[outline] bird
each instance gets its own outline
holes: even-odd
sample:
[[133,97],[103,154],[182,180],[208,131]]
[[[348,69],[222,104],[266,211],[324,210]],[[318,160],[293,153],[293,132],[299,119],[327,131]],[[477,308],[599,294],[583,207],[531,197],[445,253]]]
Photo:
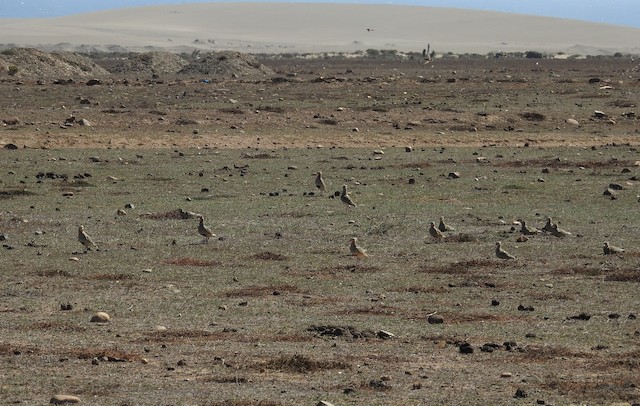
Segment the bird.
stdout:
[[350,254],[355,257],[358,258],[363,258],[368,257],[368,254],[367,254],[365,249],[357,245],[357,239],[358,238],[354,237],[350,240]]
[[455,231],[455,228],[452,227],[444,222],[444,217],[441,216],[440,219],[439,226],[438,224],[438,229],[443,232],[448,231]]
[[507,260],[511,259],[515,259],[515,257],[503,249],[502,248],[501,243],[499,240],[497,243],[496,241],[496,246],[495,253],[497,258]]
[[208,243],[210,238],[216,236],[212,232],[208,227],[204,225],[204,216],[198,216],[199,218],[198,233],[204,237],[205,237],[204,243]]
[[542,230],[548,232],[553,233],[553,228],[554,224],[551,217],[547,217],[546,223]]
[[443,233],[437,228],[436,227],[434,222],[432,221],[430,224],[429,232],[432,237],[440,240],[445,238],[443,237],[445,237]]
[[541,231],[534,227],[528,227],[525,222],[524,220],[519,220],[521,224],[521,233],[525,235],[534,235],[540,233],[540,232]]
[[324,181],[322,177],[322,172],[320,171],[316,172],[315,185],[320,191],[324,191],[326,190],[326,186]]
[[88,249],[93,248],[97,249],[98,248],[91,238],[87,234],[84,229],[84,226],[80,225],[78,229],[78,240],[85,248],[85,250],[90,250]]
[[625,251],[624,249],[616,246],[611,245],[609,242],[604,242],[603,249],[604,254],[606,255],[624,253]]
[[342,192],[340,198],[343,203],[349,207],[356,207],[355,203],[349,195],[347,191],[347,186],[343,184]]
[[572,234],[569,232],[560,228],[559,228],[557,224],[552,224],[551,229],[551,234],[556,237],[564,237]]

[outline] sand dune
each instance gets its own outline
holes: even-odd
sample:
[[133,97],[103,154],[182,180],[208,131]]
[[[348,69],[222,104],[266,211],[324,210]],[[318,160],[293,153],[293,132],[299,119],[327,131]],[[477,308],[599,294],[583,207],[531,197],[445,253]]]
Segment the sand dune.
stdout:
[[640,29],[561,19],[490,12],[410,6],[380,5],[257,3],[200,3],[136,8],[47,19],[0,19],[0,43],[33,46],[44,49],[85,50],[121,50],[146,51],[157,48],[179,52],[195,49],[210,50],[230,49],[253,53],[314,52],[350,52],[369,49],[391,49],[420,52],[429,42],[437,52],[482,53],[501,51],[525,51],[560,52],[583,55],[610,54],[616,52],[640,54]]

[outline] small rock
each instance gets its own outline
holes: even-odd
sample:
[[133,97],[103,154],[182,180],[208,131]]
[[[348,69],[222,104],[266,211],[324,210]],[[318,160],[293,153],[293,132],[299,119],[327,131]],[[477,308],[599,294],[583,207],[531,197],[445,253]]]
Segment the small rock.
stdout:
[[135,208],[134,204],[130,203],[127,203],[124,207],[128,209],[133,209]]
[[576,120],[572,118],[570,118],[566,120],[566,123],[569,124],[577,126],[579,125],[579,122]]
[[118,209],[116,213],[117,215],[122,216],[128,215],[126,211],[122,209]]
[[106,323],[110,322],[110,316],[105,312],[96,312],[92,317],[90,321],[92,322],[101,323]]
[[444,319],[443,316],[437,314],[433,314],[428,316],[427,321],[430,324],[442,324],[444,323]]
[[373,153],[375,155],[384,155],[384,151],[382,150],[374,150]]
[[609,185],[609,189],[617,190],[621,190],[625,189],[624,186],[618,183],[610,183]]
[[508,378],[512,377],[512,373],[508,372],[502,372],[501,375],[502,378]]
[[331,403],[326,401],[320,401],[315,405],[318,406],[335,406]]
[[17,150],[18,148],[18,146],[12,143],[11,143],[4,145],[3,149],[13,150]]
[[515,393],[514,398],[525,398],[528,396],[526,392],[523,389],[519,388],[518,388]]
[[413,150],[414,149],[410,146],[406,146],[408,147],[405,147],[405,152],[412,152]]
[[448,174],[448,178],[452,179],[456,179],[460,178],[460,176],[459,172],[451,172]]
[[471,354],[474,352],[474,348],[468,343],[464,342],[465,343],[460,344],[459,349],[460,353],[465,354]]
[[80,403],[80,398],[71,395],[67,395],[57,394],[59,395],[54,395],[51,399],[49,403],[52,404],[57,404],[76,403]]
[[500,302],[499,301],[494,299],[494,300],[491,301],[491,305],[494,306],[499,306],[500,304]]

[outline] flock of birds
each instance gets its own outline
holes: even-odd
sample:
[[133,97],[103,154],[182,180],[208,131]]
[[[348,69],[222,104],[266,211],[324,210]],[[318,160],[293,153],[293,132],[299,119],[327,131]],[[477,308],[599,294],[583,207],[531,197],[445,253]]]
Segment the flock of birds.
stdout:
[[[552,218],[548,217],[543,228],[539,229],[527,225],[524,220],[519,220],[521,237],[517,240],[522,241],[526,241],[526,237],[546,232],[556,237],[562,238],[571,235],[571,233],[558,227],[558,224],[554,223]],[[444,217],[440,217],[439,224],[436,226],[435,222],[430,221],[429,234],[435,239],[439,241],[446,239],[444,232],[455,231],[455,228],[445,223]],[[97,246],[85,231],[84,226],[80,225],[78,231],[78,241],[85,247],[85,251],[92,249],[97,249]],[[366,250],[358,244],[357,238],[353,237],[350,241],[350,255],[357,259],[369,257]],[[216,236],[209,227],[204,224],[204,216],[198,214],[199,223],[197,229],[198,233],[204,237],[204,243],[209,243],[209,239]],[[517,258],[502,248],[502,241],[496,241],[495,255],[498,259],[507,260],[513,260]],[[340,197],[341,202],[348,207],[355,207],[357,206],[349,194],[347,189],[347,185],[343,185]],[[624,253],[626,251],[622,248],[612,245],[608,242],[604,242],[603,251],[605,255]],[[323,172],[319,171],[315,174],[315,187],[321,191],[326,191],[326,185],[321,173]]]

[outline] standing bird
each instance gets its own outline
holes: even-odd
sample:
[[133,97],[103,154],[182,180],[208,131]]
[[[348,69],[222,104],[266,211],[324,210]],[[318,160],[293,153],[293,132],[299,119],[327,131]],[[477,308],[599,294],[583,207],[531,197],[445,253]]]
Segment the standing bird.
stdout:
[[525,222],[524,220],[519,220],[521,224],[521,233],[525,235],[534,235],[540,233],[540,232],[541,231],[534,227],[528,227]]
[[360,258],[364,258],[368,257],[368,254],[367,254],[365,249],[357,245],[357,238],[353,237],[350,242],[350,254],[355,257],[359,259]]
[[349,207],[356,207],[355,203],[349,195],[347,191],[347,187],[348,186],[344,185],[343,186],[342,192],[340,198],[343,203]]
[[501,243],[499,240],[497,243],[496,241],[496,246],[495,253],[497,258],[507,260],[511,259],[515,259],[515,257],[503,249],[502,248]]
[[96,249],[98,248],[91,238],[88,235],[84,230],[84,226],[80,225],[78,229],[78,240],[85,248],[85,252],[91,248],[95,248]]
[[324,181],[322,177],[322,172],[320,171],[316,172],[315,185],[320,191],[324,191],[326,190],[326,186]]
[[552,224],[551,229],[551,234],[556,237],[563,237],[571,235],[571,232],[569,232],[560,228],[559,228],[557,224]]
[[206,239],[202,242],[204,243],[208,243],[210,238],[216,236],[212,232],[208,227],[204,225],[204,217],[200,215],[199,218],[198,233],[204,237]]
[[443,232],[450,231],[455,231],[455,228],[452,227],[444,222],[444,217],[441,216],[440,219],[439,226],[438,224],[438,229]]
[[554,224],[551,217],[548,217],[546,221],[545,225],[542,229],[543,231],[553,233],[553,229],[554,225],[558,226],[555,224]]
[[436,227],[434,222],[432,221],[430,224],[429,232],[432,237],[436,239],[441,240],[445,238],[444,234],[437,228]]
[[604,242],[603,251],[605,255],[615,254],[624,253],[625,251],[624,249],[616,246],[610,245],[609,242]]

